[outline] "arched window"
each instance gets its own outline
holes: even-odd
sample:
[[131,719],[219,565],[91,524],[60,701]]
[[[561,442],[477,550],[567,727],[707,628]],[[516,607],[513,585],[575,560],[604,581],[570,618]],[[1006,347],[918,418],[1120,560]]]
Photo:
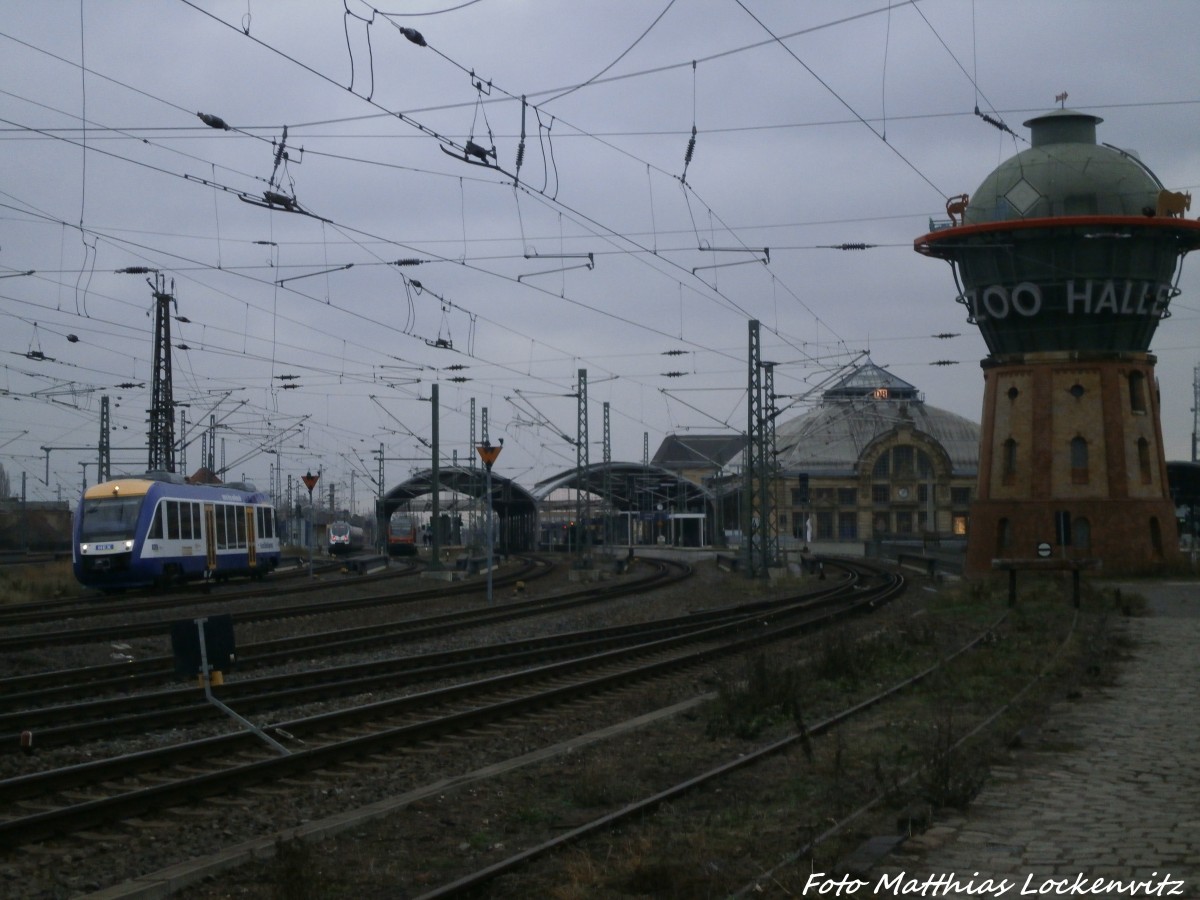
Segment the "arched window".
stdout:
[[1145,438],[1139,438],[1137,445],[1137,451],[1138,463],[1141,480],[1143,484],[1150,484],[1152,481],[1152,473],[1149,443]]
[[932,460],[928,454],[921,450],[916,451],[917,471],[918,476],[924,479],[930,478],[933,474],[933,467]]
[[1139,371],[1134,371],[1129,374],[1128,378],[1131,412],[1143,414],[1148,410],[1146,410],[1145,382],[1144,374]]
[[1088,483],[1088,443],[1082,436],[1075,436],[1070,443],[1070,455],[1071,477],[1072,483],[1083,484]]
[[872,476],[873,480],[888,480],[890,473],[890,451],[884,451],[877,459],[873,467]]

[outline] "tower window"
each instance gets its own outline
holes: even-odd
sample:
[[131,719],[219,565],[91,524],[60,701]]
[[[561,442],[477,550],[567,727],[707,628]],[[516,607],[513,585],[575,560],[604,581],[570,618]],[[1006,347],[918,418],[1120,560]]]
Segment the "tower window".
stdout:
[[1069,393],[1075,398],[1078,399],[1082,397],[1085,392],[1085,390],[1082,385],[1076,383],[1069,389]]
[[1079,550],[1086,550],[1090,549],[1090,521],[1085,517],[1076,517],[1072,522],[1072,545]]
[[1150,518],[1150,534],[1152,550],[1156,558],[1162,558],[1164,550],[1161,526],[1157,517]]
[[1014,401],[1019,395],[1019,391],[1014,385],[1007,390],[1007,395],[1010,401]]
[[1015,481],[1017,462],[1017,442],[1011,437],[1003,443],[1002,467],[1002,476],[1004,485],[1011,484]]
[[1131,411],[1136,414],[1146,414],[1145,378],[1142,372],[1136,371],[1129,374],[1128,379]]
[[1075,436],[1070,443],[1071,482],[1077,484],[1087,484],[1089,479],[1088,468],[1088,443],[1082,436]]
[[1150,484],[1152,481],[1152,473],[1149,443],[1145,438],[1139,438],[1137,445],[1137,452],[1139,469],[1141,480],[1143,484]]

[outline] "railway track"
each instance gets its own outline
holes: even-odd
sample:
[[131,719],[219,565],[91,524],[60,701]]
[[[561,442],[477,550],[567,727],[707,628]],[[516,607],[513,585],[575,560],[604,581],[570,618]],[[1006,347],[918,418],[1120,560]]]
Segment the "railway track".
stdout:
[[498,723],[698,665],[715,658],[804,633],[851,614],[875,608],[904,590],[902,577],[876,573],[867,584],[862,577],[848,578],[817,600],[805,597],[767,612],[760,609],[686,631],[489,678],[271,726],[268,730],[295,750],[285,756],[264,745],[253,733],[243,732],[1,781],[0,808],[15,811],[0,822],[0,836],[10,847],[76,831],[268,782],[300,778],[316,769],[327,771],[370,755],[402,753],[424,742]]
[[[636,579],[593,586],[555,595],[392,622],[318,632],[238,645],[236,667],[239,673],[290,662],[301,654],[311,657],[355,652],[443,635],[453,631],[487,626],[531,616],[564,611],[612,597],[655,589],[688,574],[688,568],[649,560],[647,574]],[[156,687],[177,679],[172,656],[160,656],[111,664],[32,673],[0,679],[0,721],[21,719],[21,712],[119,692],[123,694]],[[443,588],[363,599],[366,607],[385,602],[404,603],[448,596]],[[550,574],[553,566],[534,559],[531,565],[497,579],[499,587],[519,580],[528,581]],[[350,601],[339,601],[336,612],[353,608]]]
[[[0,652],[10,652],[39,647],[109,642],[164,634],[169,628],[169,622],[180,618],[179,602],[163,604],[156,601],[147,609],[175,611],[170,620],[159,619],[47,631],[0,635]],[[258,622],[344,611],[478,592],[480,585],[473,581],[459,581],[432,588],[401,592],[391,592],[364,597],[282,604],[274,606],[239,610],[234,614],[237,622]],[[518,580],[528,581],[549,573],[551,568],[543,560],[523,559],[519,567],[496,578],[496,584],[504,586]],[[187,605],[189,609],[225,611],[233,597],[223,596],[204,601],[197,607],[194,600]],[[331,584],[303,586],[302,591],[330,590]],[[109,609],[103,612],[107,615],[120,615],[137,610]],[[362,579],[356,579],[353,584],[363,584]]]
[[[666,804],[679,802],[743,770],[828,734],[951,667],[955,660],[979,647],[1007,617],[1006,612],[999,620],[951,653],[916,674],[896,681],[865,699],[829,715],[799,731],[660,790],[626,803],[618,810],[583,823],[554,838],[466,874],[446,884],[420,894],[415,900],[445,900],[452,897],[471,896],[503,876],[518,871],[538,859],[609,832],[624,823],[641,821]],[[795,865],[810,855],[816,847],[844,830],[899,789],[896,784],[840,820],[829,822],[830,826],[786,859],[784,865]],[[972,730],[947,749],[948,754],[993,722],[1036,683],[1041,674],[992,711]],[[752,895],[762,889],[757,880],[737,893],[738,897]],[[904,785],[911,782],[920,772],[914,770],[903,780]]]
[[[97,618],[132,613],[153,612],[200,604],[231,604],[236,601],[287,594],[312,593],[330,589],[330,582],[307,581],[307,569],[303,572],[277,572],[267,583],[246,588],[246,582],[216,586],[207,589],[197,586],[170,594],[132,592],[118,596],[99,594],[82,600],[73,597],[51,598],[0,608],[0,631],[19,626]],[[370,584],[418,574],[422,567],[411,560],[401,565],[368,575],[355,575],[347,579],[347,583]],[[324,564],[314,571],[315,575],[328,576],[341,571],[342,562]],[[302,574],[305,582],[297,583]]]
[[[597,650],[668,634],[773,607],[766,601],[740,611],[720,610],[643,625],[632,625],[430,653],[230,681],[212,690],[224,702],[237,702],[239,710],[260,712],[288,703],[308,702],[455,676],[466,672],[531,665],[590,648]],[[29,732],[41,748],[131,733],[141,734],[213,717],[213,708],[195,687],[115,696],[65,705],[67,701],[109,690],[127,691],[159,683],[174,673],[171,657],[140,661],[138,674],[124,671],[121,665],[78,669],[69,682],[22,692],[16,688],[38,681],[36,675],[0,681],[0,747],[16,752],[21,732]],[[495,625],[526,617],[552,615],[606,599],[648,591],[688,577],[688,567],[656,561],[647,577],[630,582],[586,589],[551,598],[523,601],[480,610],[469,610],[392,623],[250,644],[239,650],[239,669],[251,669],[294,660],[299,652],[343,653],[438,636],[459,630]]]

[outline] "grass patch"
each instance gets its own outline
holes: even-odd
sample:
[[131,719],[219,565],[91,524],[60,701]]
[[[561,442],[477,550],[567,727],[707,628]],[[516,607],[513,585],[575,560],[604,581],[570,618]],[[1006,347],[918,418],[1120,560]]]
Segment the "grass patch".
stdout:
[[622,805],[640,797],[642,792],[642,785],[637,773],[629,771],[620,761],[601,754],[589,754],[580,763],[570,781],[567,800],[578,807],[590,808]]
[[321,856],[312,845],[298,839],[287,840],[278,839],[275,846],[275,854],[270,867],[270,886],[272,900],[324,900],[351,895],[339,888],[336,880],[322,870]]
[[800,673],[795,667],[783,664],[763,652],[750,657],[739,674],[727,675],[719,680],[716,699],[709,704],[706,731],[710,738],[731,735],[744,739],[755,738],[769,728],[785,722],[792,722],[802,729],[801,699],[804,695],[805,685]]
[[69,559],[49,562],[0,568],[0,603],[17,604],[62,597],[83,597],[92,593],[76,581]]

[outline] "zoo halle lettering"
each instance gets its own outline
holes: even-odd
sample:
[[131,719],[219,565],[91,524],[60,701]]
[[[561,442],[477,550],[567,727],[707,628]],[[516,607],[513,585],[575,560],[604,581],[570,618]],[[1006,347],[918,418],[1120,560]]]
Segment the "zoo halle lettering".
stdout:
[[[1086,279],[1081,281],[1068,280],[1061,291],[1049,290],[1044,292],[1042,286],[1028,281],[1018,283],[1010,288],[1000,283],[964,292],[960,299],[967,307],[973,320],[1000,320],[1015,316],[1030,318],[1037,316],[1046,309],[1069,315],[1098,316],[1103,314],[1163,318],[1174,291],[1171,285],[1149,281],[1109,279]],[[1046,293],[1051,296],[1051,307],[1047,306]]]

